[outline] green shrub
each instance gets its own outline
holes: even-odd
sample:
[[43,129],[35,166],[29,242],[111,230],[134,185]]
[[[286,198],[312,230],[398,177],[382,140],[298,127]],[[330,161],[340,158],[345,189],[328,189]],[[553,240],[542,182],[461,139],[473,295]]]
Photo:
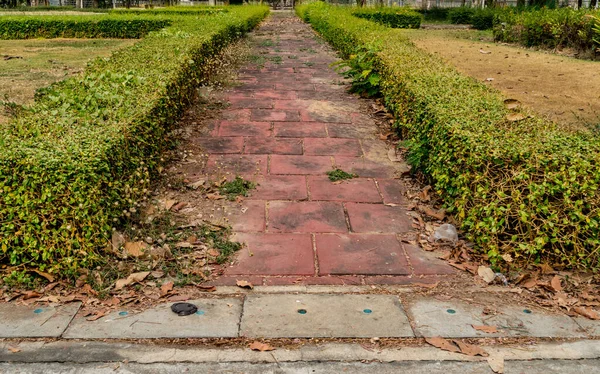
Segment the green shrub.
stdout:
[[540,46],[550,48],[572,47],[581,50],[590,50],[593,46],[593,34],[594,16],[599,12],[586,10],[576,10],[569,8],[561,8],[559,9],[544,9],[521,12],[512,11],[500,13],[493,29],[494,37],[497,41],[518,43],[528,47],[533,46]]
[[0,125],[0,239],[1,259],[15,265],[23,264],[55,274],[74,276],[78,268],[93,266],[111,238],[111,230],[136,211],[138,202],[147,198],[150,179],[154,176],[159,165],[161,152],[168,147],[165,138],[184,109],[195,95],[197,86],[204,78],[203,67],[206,61],[231,41],[255,27],[268,13],[268,7],[246,6],[232,8],[229,12],[204,18],[199,23],[196,17],[172,16],[172,26],[150,34],[134,45],[115,52],[110,59],[95,59],[82,75],[60,82],[46,89],[33,106],[12,122]]
[[448,13],[448,20],[453,24],[471,24],[472,18],[475,12],[475,9],[470,7],[458,7],[454,8],[451,8]]
[[75,16],[6,16],[0,17],[0,39],[58,38],[141,38],[149,32],[162,29],[171,23],[169,19],[145,18],[126,16]]
[[418,13],[408,8],[390,7],[379,7],[377,8],[359,8],[354,10],[352,14],[357,17],[366,19],[394,28],[419,28],[423,17]]
[[446,21],[448,18],[448,13],[450,8],[433,7],[429,9],[414,9],[423,15],[425,21]]
[[599,51],[600,51],[600,17],[594,17],[595,21],[594,28],[593,27],[594,33],[594,35],[593,40],[596,45],[596,50]]
[[500,94],[474,79],[464,76],[438,58],[414,46],[403,32],[360,20],[353,20],[347,10],[320,4],[312,4],[298,8],[298,13],[344,55],[348,56],[359,46],[371,47],[381,44],[374,67],[381,77],[381,92],[387,107],[396,117],[395,125],[408,147],[408,158],[412,165],[430,178],[435,189],[444,200],[446,209],[454,216],[479,250],[487,253],[492,262],[500,261],[501,254],[510,254],[519,261],[556,261],[570,267],[600,268],[600,141],[589,133],[569,133],[554,123],[524,114],[521,120],[511,121]]
[[481,30],[485,30],[492,29],[494,24],[494,20],[497,13],[502,10],[491,8],[486,8],[482,9],[478,9],[472,14],[471,21],[471,25],[476,29]]
[[197,6],[183,6],[179,7],[167,7],[163,8],[141,9],[124,9],[122,8],[111,10],[110,13],[120,15],[126,14],[143,15],[212,15],[227,12],[228,8],[221,8]]

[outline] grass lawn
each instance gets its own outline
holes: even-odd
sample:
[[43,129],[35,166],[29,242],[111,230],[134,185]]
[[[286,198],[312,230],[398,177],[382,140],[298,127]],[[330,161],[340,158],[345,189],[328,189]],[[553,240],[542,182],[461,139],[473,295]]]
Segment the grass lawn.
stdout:
[[[36,40],[30,39],[28,40],[0,40],[0,100],[26,105],[32,103],[36,89],[47,86],[51,83],[65,79],[82,71],[89,60],[97,56],[108,57],[116,49],[134,44],[138,40],[106,39],[50,39]],[[8,120],[7,114],[0,110],[0,122]]]
[[406,35],[419,47],[442,58],[460,71],[501,91],[508,98],[517,99],[527,107],[540,115],[547,117],[572,129],[586,129],[600,125],[600,72],[597,62],[577,59],[543,51],[537,51],[520,47],[494,43],[491,31],[463,30],[405,30]]

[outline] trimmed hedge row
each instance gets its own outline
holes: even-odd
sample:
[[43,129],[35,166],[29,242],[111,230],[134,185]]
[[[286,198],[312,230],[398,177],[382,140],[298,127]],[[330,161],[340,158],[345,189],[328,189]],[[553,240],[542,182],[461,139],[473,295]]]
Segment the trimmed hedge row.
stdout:
[[511,11],[498,12],[494,25],[493,31],[495,40],[521,44],[525,46],[541,46],[549,48],[571,47],[581,50],[591,50],[594,46],[594,17],[600,16],[600,11],[580,10],[575,10],[571,8],[562,8],[558,9],[547,9],[531,10],[523,12]]
[[352,14],[357,17],[367,19],[379,23],[388,27],[397,28],[419,28],[423,17],[418,13],[410,9],[394,7],[381,7],[377,8],[362,8],[354,10]]
[[600,144],[597,137],[586,133],[568,133],[554,123],[526,115],[520,120],[512,120],[500,94],[477,81],[462,75],[439,58],[419,49],[406,38],[401,30],[390,29],[365,20],[355,20],[347,10],[316,3],[298,8],[299,14],[336,48],[347,56],[355,53],[357,45],[365,51],[381,45],[373,59],[376,70],[381,77],[380,86],[386,105],[396,116],[396,126],[409,150],[408,159],[413,166],[430,177],[435,189],[445,201],[445,206],[456,218],[478,249],[487,252],[492,262],[502,261],[501,255],[509,254],[518,260],[534,261],[553,260],[568,266],[598,269],[600,264]]
[[189,6],[185,7],[168,7],[164,8],[142,9],[123,9],[123,8],[111,10],[110,13],[113,14],[124,14],[147,15],[210,15],[227,12],[227,8],[204,7],[200,6],[194,6],[192,7]]
[[254,28],[269,12],[266,6],[231,7],[230,12],[203,18],[199,23],[196,17],[172,16],[172,26],[151,34],[134,45],[115,52],[110,59],[96,59],[81,76],[63,81],[47,88],[32,107],[12,122],[0,126],[0,259],[61,275],[74,276],[78,268],[93,266],[110,240],[112,228],[135,212],[137,203],[147,197],[150,180],[160,164],[160,155],[167,147],[165,137],[195,94],[198,85],[204,77],[202,66],[228,43]]
[[0,17],[0,39],[58,38],[140,38],[152,31],[159,30],[171,24],[170,20],[166,19],[114,16],[88,16],[8,16]]

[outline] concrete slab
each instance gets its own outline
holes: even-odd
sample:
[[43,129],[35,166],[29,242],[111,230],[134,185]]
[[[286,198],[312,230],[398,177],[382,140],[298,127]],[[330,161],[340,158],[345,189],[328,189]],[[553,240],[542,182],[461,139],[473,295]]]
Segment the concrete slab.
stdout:
[[241,335],[249,337],[265,337],[269,338],[286,337],[414,337],[412,330],[398,298],[394,296],[384,295],[344,295],[308,294],[300,295],[278,294],[266,295],[247,295],[241,326]]
[[576,317],[575,320],[579,326],[581,326],[586,332],[589,336],[594,337],[600,337],[600,321],[598,320],[590,320],[584,317]]
[[[414,322],[416,335],[424,337],[440,336],[454,338],[485,337],[517,337],[521,336],[536,337],[585,337],[585,332],[572,319],[565,315],[557,314],[549,314],[539,310],[516,306],[507,306],[498,309],[496,314],[487,315],[483,314],[483,307],[479,305],[471,305],[456,300],[443,301],[432,299],[419,299],[407,305],[407,311]],[[498,333],[487,333],[473,329],[473,325],[481,325],[496,326],[499,331]]]
[[0,304],[0,338],[11,338],[60,337],[67,327],[80,307],[81,303],[73,303],[57,307],[51,306],[34,306],[16,305],[12,303]]
[[242,307],[242,301],[237,298],[224,298],[220,299],[203,299],[188,301],[198,306],[198,313],[188,316],[179,316],[170,310],[172,303],[163,304],[137,314],[129,314],[126,310],[116,311],[96,321],[88,321],[83,317],[75,318],[64,335],[65,338],[75,338],[98,339],[108,338],[117,339],[144,338],[190,338],[213,337],[237,337],[238,333]]

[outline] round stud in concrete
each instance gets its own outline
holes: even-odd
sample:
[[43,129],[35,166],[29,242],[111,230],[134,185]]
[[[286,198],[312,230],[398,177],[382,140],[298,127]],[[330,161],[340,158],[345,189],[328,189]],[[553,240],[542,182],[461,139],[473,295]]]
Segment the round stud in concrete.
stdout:
[[117,314],[120,316],[124,316],[128,315],[128,312],[124,311],[122,311]]
[[307,310],[303,309],[298,309],[297,311],[298,313],[303,315],[307,313]]
[[38,314],[42,313],[44,310],[42,309],[35,309],[33,312],[33,313]]
[[204,312],[205,311],[199,310],[194,314],[200,315],[204,315],[206,313]]
[[453,309],[448,309],[445,311],[449,314],[456,314],[456,311]]
[[367,314],[371,314],[372,312],[372,310],[370,309],[365,309],[364,308],[363,313]]
[[532,311],[528,309],[524,309],[523,312],[523,313],[527,314],[531,314],[533,313]]

